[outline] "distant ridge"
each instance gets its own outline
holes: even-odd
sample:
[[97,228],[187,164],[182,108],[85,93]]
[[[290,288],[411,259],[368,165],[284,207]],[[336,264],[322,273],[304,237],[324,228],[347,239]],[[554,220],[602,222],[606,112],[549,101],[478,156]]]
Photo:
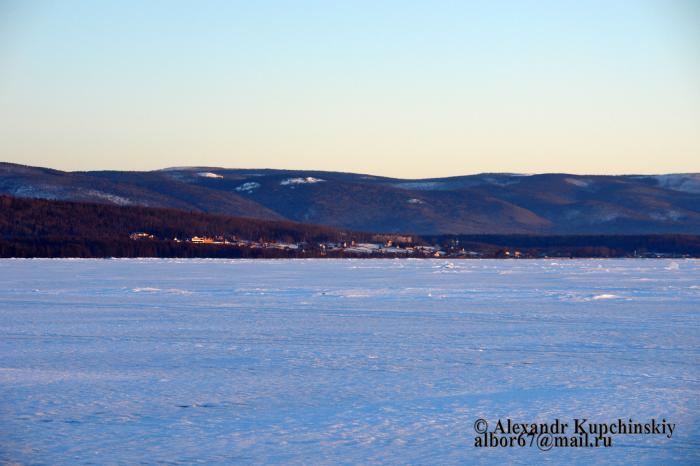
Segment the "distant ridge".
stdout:
[[213,167],[173,167],[152,171],[104,171],[70,172],[0,162],[0,194],[31,198],[166,208],[269,220],[284,220],[361,231],[431,235],[454,234],[700,234],[700,174],[630,175],[513,174],[497,173],[409,180],[370,175],[310,170],[232,169]]

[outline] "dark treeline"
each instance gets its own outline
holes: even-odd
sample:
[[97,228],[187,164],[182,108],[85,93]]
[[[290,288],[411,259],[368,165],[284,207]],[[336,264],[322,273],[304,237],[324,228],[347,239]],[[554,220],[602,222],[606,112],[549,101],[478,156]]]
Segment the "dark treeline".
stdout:
[[164,239],[183,238],[198,235],[235,235],[244,238],[297,242],[333,240],[348,234],[334,228],[283,221],[273,221],[191,212],[169,209],[134,206],[121,206],[0,196],[0,234],[5,238],[20,238],[53,236],[83,238],[123,238],[134,232],[147,232]]
[[447,235],[422,238],[426,241],[439,244],[448,250],[468,250],[479,251],[490,257],[504,257],[506,252],[513,253],[517,250],[525,257],[641,257],[674,256],[700,257],[700,235],[674,234],[651,234],[647,235],[552,235],[545,236],[531,235]]
[[167,240],[153,240],[135,241],[128,239],[97,240],[93,239],[75,239],[56,237],[47,237],[34,240],[30,239],[0,240],[0,257],[32,258],[37,257],[59,258],[63,257],[78,258],[94,258],[117,257],[129,258],[144,257],[167,258],[292,258],[317,257],[316,251],[311,248],[303,252],[277,250],[273,249],[253,249],[224,245],[197,244]]
[[[314,254],[311,250],[303,254],[294,251],[258,250],[220,245],[195,244],[173,241],[173,238],[187,239],[193,236],[232,236],[253,240],[300,243],[306,241],[311,249],[320,242],[346,240],[350,233],[327,227],[283,221],[272,221],[189,212],[167,209],[132,206],[121,206],[0,196],[0,257],[285,257]],[[155,240],[130,240],[129,235],[135,232],[145,232],[155,235]],[[370,236],[352,232],[352,239],[363,240]]]
[[[373,234],[344,231],[328,227],[281,221],[270,221],[155,208],[57,201],[0,196],[0,257],[176,257],[249,258],[302,257],[344,257],[344,251],[329,252],[320,250],[319,242],[372,242]],[[515,257],[557,257],[684,257],[700,257],[700,235],[582,235],[560,236],[506,235],[453,235],[414,237],[411,244],[404,245],[438,245],[449,257]],[[303,248],[296,250],[265,249],[212,244],[194,244],[186,241],[176,242],[173,238],[187,239],[194,236],[235,236],[246,240],[292,243],[303,243]],[[128,236],[135,232],[144,232],[154,235],[155,239],[133,240]]]

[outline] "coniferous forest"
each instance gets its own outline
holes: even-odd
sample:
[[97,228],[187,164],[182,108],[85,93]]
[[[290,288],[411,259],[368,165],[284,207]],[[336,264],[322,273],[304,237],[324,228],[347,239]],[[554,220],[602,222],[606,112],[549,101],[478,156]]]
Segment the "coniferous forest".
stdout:
[[[111,205],[0,196],[0,257],[78,257],[91,258],[114,257],[208,257],[215,258],[358,257],[346,251],[325,249],[325,244],[344,244],[376,241],[379,236],[384,240],[392,236],[342,230],[327,227],[283,221],[272,221],[148,207]],[[700,257],[700,235],[665,234],[653,235],[483,235],[412,236],[397,247],[409,248],[420,245],[431,245],[443,255],[429,257],[472,258],[609,257]],[[237,240],[251,241],[257,244],[298,244],[296,249],[251,247],[241,245]],[[190,241],[194,237],[228,238],[232,242],[225,244],[200,244]],[[133,239],[134,232],[149,235],[144,239]],[[380,257],[403,257],[399,254],[385,254]]]

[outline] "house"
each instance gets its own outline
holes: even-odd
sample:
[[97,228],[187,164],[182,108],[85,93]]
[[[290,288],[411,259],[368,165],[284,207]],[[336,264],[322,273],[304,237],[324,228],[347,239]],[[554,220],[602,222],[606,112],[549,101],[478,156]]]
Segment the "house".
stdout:
[[129,235],[130,239],[135,240],[151,239],[155,239],[155,236],[151,234],[143,232],[134,232]]
[[426,254],[431,254],[437,250],[437,248],[436,247],[428,246],[416,246],[415,249],[418,252]]
[[408,250],[397,247],[385,247],[380,250],[381,253],[386,254],[408,254]]
[[382,242],[389,247],[395,244],[402,244],[413,243],[414,238],[412,236],[392,234],[381,234],[372,236],[372,240]]
[[214,243],[214,239],[210,237],[205,237],[193,236],[190,241],[193,243],[206,244],[212,244]]

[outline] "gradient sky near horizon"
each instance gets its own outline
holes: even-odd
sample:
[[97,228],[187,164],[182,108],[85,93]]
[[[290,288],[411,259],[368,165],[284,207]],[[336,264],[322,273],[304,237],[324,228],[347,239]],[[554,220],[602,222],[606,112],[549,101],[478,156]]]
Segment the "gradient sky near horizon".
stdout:
[[100,169],[145,170],[182,165],[339,170],[412,178],[490,172],[649,173],[700,172],[700,2],[695,0],[539,1],[201,1],[40,1],[0,0],[0,160],[69,170]]

